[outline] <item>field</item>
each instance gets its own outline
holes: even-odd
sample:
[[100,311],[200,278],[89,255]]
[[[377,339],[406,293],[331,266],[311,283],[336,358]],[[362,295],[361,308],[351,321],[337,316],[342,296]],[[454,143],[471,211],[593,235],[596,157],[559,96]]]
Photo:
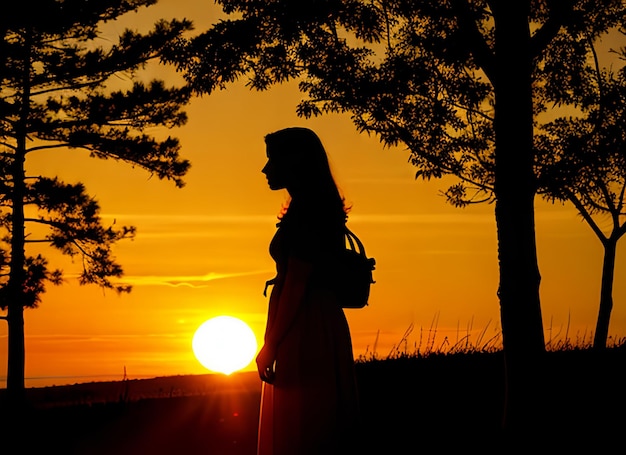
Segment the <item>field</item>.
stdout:
[[[502,352],[410,356],[357,362],[357,370],[363,415],[362,434],[354,454],[391,454],[480,452],[485,453],[511,453],[511,446],[539,453],[584,453],[623,453],[626,424],[626,349],[622,346],[599,353],[586,349],[573,349],[547,353],[544,371],[544,400],[529,419],[537,422],[537,429],[516,439],[506,438],[501,429],[504,392],[504,368]],[[113,382],[103,382],[27,389],[31,408],[24,423],[3,415],[2,428],[16,439],[13,450],[4,442],[2,454],[26,454],[55,453],[89,455],[195,455],[254,455],[260,393],[260,383],[255,373],[242,373],[229,376],[213,375],[183,376]]]

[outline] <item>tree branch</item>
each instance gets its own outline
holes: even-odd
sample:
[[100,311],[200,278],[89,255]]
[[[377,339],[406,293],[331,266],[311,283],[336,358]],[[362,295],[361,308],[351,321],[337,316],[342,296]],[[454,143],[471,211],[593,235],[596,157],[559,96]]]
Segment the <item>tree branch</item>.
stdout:
[[573,10],[575,2],[571,0],[548,0],[547,2],[550,12],[548,20],[531,36],[531,55],[534,59],[539,56],[558,33],[562,26],[566,25],[566,18]]
[[595,221],[587,210],[584,204],[578,199],[574,193],[569,190],[565,190],[567,198],[576,208],[595,233],[602,243],[605,244],[608,239],[599,227]]
[[464,35],[467,40],[467,46],[479,67],[483,70],[488,79],[493,83],[494,79],[495,62],[494,61],[495,58],[492,50],[488,45],[484,37],[480,31],[476,23],[473,19],[474,14],[470,8],[467,0],[452,0],[451,4],[454,10],[456,10],[456,15],[460,31]]

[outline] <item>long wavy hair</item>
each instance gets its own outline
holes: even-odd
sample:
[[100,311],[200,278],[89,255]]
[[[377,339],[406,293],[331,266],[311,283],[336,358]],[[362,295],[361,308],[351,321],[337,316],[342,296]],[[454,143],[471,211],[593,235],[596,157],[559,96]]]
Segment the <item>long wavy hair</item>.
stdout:
[[296,216],[312,217],[345,222],[348,210],[331,171],[327,154],[317,134],[308,128],[298,127],[290,127],[267,134],[264,139],[267,147],[268,156],[273,160],[281,163],[281,167],[291,174],[289,180],[290,184],[287,188],[291,199],[286,210]]

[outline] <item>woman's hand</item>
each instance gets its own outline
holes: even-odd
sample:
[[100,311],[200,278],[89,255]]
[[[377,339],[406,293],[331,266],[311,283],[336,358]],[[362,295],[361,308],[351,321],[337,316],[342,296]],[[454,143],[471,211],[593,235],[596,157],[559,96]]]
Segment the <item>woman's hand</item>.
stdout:
[[275,373],[274,368],[276,357],[276,349],[266,343],[261,349],[256,357],[257,369],[261,380],[265,382],[270,384],[274,382],[275,377]]

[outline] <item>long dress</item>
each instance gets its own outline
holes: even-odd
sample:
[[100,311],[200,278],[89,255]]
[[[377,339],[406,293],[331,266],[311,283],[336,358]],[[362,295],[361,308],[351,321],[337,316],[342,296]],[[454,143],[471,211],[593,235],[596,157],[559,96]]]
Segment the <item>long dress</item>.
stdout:
[[[285,336],[276,348],[275,379],[271,385],[263,382],[258,437],[257,455],[328,455],[344,453],[354,437],[358,422],[358,396],[355,377],[353,352],[347,320],[332,291],[325,286],[324,273],[324,260],[333,248],[340,248],[344,243],[342,231],[325,229],[313,220],[289,223],[288,212],[281,222],[270,245],[270,253],[276,263],[277,273],[269,301],[266,337],[282,305],[298,305],[297,313]],[[302,301],[294,302],[280,296],[289,292],[291,287],[301,285],[288,278],[294,275],[288,268],[308,263],[311,267]]]

